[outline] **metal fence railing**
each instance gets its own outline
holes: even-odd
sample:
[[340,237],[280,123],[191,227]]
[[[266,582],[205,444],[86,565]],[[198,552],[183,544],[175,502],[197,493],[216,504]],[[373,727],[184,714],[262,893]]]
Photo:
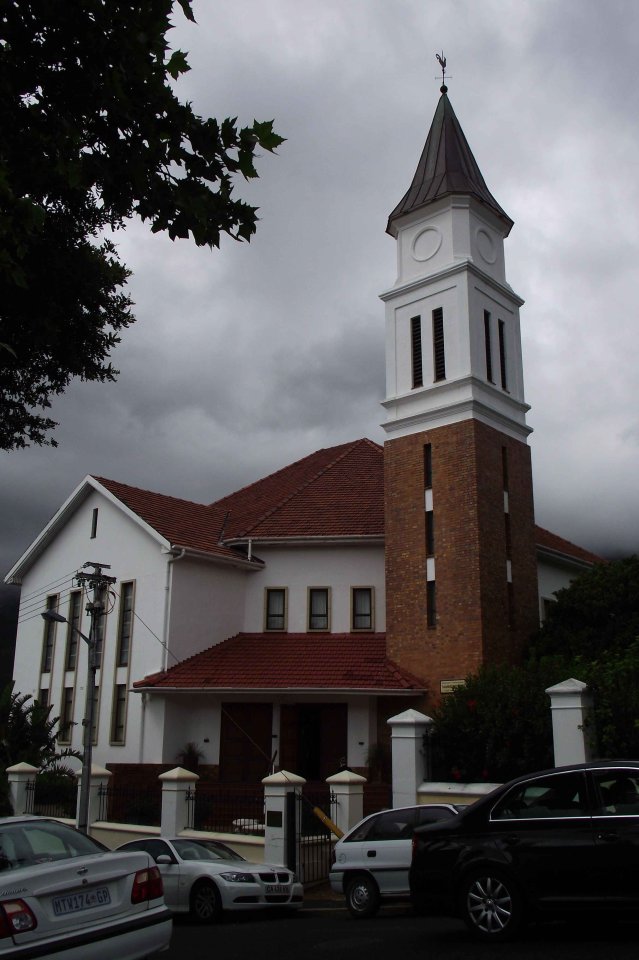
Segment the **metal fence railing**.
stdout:
[[99,806],[99,819],[112,822],[136,824],[148,826],[159,826],[161,821],[161,790],[159,785],[152,792],[140,786],[124,787],[100,787],[98,792]]
[[185,798],[188,805],[188,827],[192,829],[224,833],[236,833],[260,836],[264,835],[264,795],[260,787],[248,786],[241,784],[198,784],[197,792],[189,790]]
[[32,814],[72,819],[76,817],[77,794],[77,783],[75,779],[68,778],[60,779],[51,779],[41,775],[26,783],[26,812]]

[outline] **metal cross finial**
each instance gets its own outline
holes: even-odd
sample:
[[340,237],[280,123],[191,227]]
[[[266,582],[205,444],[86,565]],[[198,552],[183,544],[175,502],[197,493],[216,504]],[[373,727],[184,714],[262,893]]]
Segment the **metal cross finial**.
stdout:
[[441,92],[444,93],[448,90],[445,83],[446,75],[446,64],[447,62],[443,52],[443,50],[441,54],[435,54],[436,59],[440,65],[442,72],[442,83]]

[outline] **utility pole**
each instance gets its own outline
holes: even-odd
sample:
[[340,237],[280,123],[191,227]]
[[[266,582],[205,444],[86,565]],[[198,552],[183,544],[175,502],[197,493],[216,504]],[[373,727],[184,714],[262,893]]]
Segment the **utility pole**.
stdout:
[[[98,635],[100,619],[104,611],[103,590],[116,581],[115,577],[104,574],[103,570],[111,569],[109,564],[86,562],[74,577],[78,585],[87,586],[92,592],[92,597],[86,605],[86,610],[91,620],[88,647],[88,658],[85,709],[83,722],[83,754],[77,827],[82,833],[88,833],[89,796],[92,759],[95,690],[96,686],[96,672],[99,666]],[[86,573],[88,568],[94,569]]]

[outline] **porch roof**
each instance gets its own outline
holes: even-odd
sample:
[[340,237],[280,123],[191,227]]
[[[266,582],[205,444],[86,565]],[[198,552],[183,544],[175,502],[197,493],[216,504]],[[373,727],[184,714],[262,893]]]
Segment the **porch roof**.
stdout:
[[165,671],[150,675],[134,683],[134,689],[255,691],[260,690],[299,690],[308,692],[322,690],[363,693],[394,694],[418,694],[424,691],[424,683],[389,659],[386,654],[386,639],[383,633],[314,634],[269,633],[242,633],[182,661]]

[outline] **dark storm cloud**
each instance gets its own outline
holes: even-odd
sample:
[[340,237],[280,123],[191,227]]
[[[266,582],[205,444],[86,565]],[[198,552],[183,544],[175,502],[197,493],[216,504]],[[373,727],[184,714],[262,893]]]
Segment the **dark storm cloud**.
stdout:
[[230,5],[195,2],[196,27],[177,14],[173,45],[188,50],[192,69],[176,86],[200,114],[276,120],[276,130],[288,138],[277,156],[259,159],[260,180],[237,185],[237,194],[260,207],[259,231],[251,245],[223,241],[221,251],[196,250],[190,242],[173,243],[136,223],[116,239],[123,259],[135,271],[131,286],[137,319],[112,358],[122,372],[116,385],[75,384],[54,407],[59,449],[30,450],[2,456],[2,535],[0,569],[8,569],[81,479],[90,472],[195,500],[210,501],[322,446],[364,436],[381,441],[384,356],[384,309],[377,296],[395,280],[395,244],[385,233],[386,218],[411,181],[436,105],[440,80],[434,53],[443,48],[449,60],[451,101],[491,191],[517,223],[506,245],[507,277],[526,303],[522,310],[526,394],[529,402],[538,522],[592,549],[615,553],[639,549],[639,517],[634,505],[639,456],[635,387],[639,359],[636,332],[639,78],[637,74],[639,6],[619,0],[456,0],[350,1],[240,0]]

